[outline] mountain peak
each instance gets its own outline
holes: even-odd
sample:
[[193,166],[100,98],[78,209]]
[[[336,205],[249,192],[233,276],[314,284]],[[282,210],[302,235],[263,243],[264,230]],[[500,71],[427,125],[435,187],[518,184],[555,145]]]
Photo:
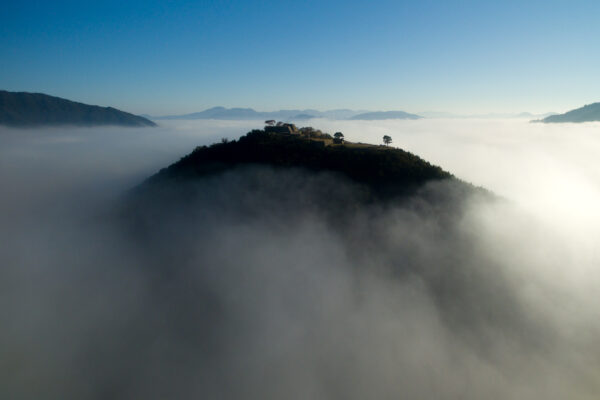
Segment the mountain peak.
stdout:
[[237,140],[199,147],[176,163],[162,170],[148,181],[151,182],[176,179],[193,179],[225,171],[231,168],[246,165],[263,165],[279,168],[299,168],[319,172],[330,172],[340,174],[351,180],[368,187],[374,194],[386,197],[407,193],[431,180],[455,179],[451,174],[413,154],[400,149],[387,146],[335,141],[331,135],[311,128],[300,128],[292,134],[257,130],[252,131]]

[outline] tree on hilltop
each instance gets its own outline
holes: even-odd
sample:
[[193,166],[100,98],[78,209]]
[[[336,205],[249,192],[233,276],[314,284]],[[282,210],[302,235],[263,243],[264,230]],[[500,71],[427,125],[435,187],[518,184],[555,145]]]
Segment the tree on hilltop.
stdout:
[[391,142],[392,144],[392,138],[390,136],[386,135],[383,136],[383,141],[386,146],[390,144]]

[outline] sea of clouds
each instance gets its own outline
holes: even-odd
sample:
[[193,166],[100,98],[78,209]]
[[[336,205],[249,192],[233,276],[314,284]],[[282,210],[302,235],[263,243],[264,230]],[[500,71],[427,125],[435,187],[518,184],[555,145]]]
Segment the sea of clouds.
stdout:
[[[410,208],[410,202],[395,207],[359,209],[341,226],[329,223],[322,201],[341,202],[356,195],[354,185],[331,175],[260,168],[237,170],[198,183],[190,203],[163,208],[151,205],[143,234],[129,230],[111,214],[132,187],[199,146],[237,137],[256,127],[256,121],[172,121],[153,129],[87,128],[28,130],[0,128],[0,343],[0,398],[328,398],[593,399],[600,390],[600,308],[598,304],[600,253],[597,244],[600,228],[600,124],[535,125],[524,120],[426,119],[411,121],[310,121],[311,126],[330,133],[342,131],[348,141],[380,143],[383,135],[392,136],[394,146],[410,151],[475,185],[485,187],[503,198],[497,201],[466,200],[462,212],[447,219],[434,210]],[[452,191],[451,185],[433,184],[427,191]]]

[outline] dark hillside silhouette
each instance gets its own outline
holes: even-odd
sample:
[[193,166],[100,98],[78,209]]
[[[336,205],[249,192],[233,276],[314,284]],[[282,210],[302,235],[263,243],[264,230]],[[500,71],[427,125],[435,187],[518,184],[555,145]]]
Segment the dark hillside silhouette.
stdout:
[[411,153],[398,149],[382,146],[348,143],[335,145],[329,135],[323,134],[312,139],[297,135],[266,132],[261,130],[255,130],[243,136],[239,140],[199,147],[176,163],[162,170],[147,182],[155,182],[167,179],[191,179],[216,173],[241,165],[266,165],[276,167],[293,167],[316,171],[328,171],[342,174],[354,181],[368,186],[376,195],[391,196],[407,193],[432,180],[455,179],[451,174]]
[[89,105],[39,93],[16,92],[0,91],[0,125],[21,127],[59,126],[63,125],[80,126],[104,126],[109,125],[135,127],[149,127],[156,126],[155,123],[145,118],[121,111],[111,107],[104,107]]
[[576,123],[585,122],[600,121],[600,102],[591,104],[585,106],[568,112],[563,114],[549,116],[541,120],[541,122],[548,123],[569,123],[567,122]]

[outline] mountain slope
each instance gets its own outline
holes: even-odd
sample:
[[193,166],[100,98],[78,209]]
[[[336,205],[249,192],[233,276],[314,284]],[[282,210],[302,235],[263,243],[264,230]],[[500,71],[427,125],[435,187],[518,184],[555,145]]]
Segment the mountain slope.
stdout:
[[541,120],[541,122],[548,123],[563,123],[572,122],[576,123],[583,122],[600,121],[600,102],[591,104],[575,109],[563,114],[549,116]]
[[63,125],[86,126],[101,126],[110,125],[134,127],[145,127],[156,126],[155,123],[145,118],[121,111],[111,107],[104,107],[89,105],[39,93],[16,92],[0,91],[0,125],[19,127],[55,126]]
[[356,115],[350,118],[352,120],[374,120],[397,119],[418,119],[423,118],[417,115],[408,113],[401,111],[389,111],[385,112],[369,112]]
[[371,195],[380,198],[390,198],[414,192],[418,188],[431,181],[452,180],[462,185],[471,187],[455,178],[449,173],[408,152],[398,149],[382,146],[348,143],[334,145],[330,135],[312,133],[310,138],[299,135],[289,135],[255,130],[235,141],[217,144],[197,148],[191,153],[149,179],[145,184],[177,180],[191,180],[223,172],[240,166],[259,165],[280,168],[298,168],[309,171],[339,174],[365,187]]
[[[328,135],[311,133],[311,137],[253,131],[238,140],[201,147],[153,177],[129,196],[122,212],[123,225],[142,258],[134,264],[152,280],[150,295],[153,303],[127,314],[121,331],[113,335],[122,345],[108,355],[107,360],[139,360],[150,347],[161,367],[175,359],[173,368],[201,370],[222,377],[205,381],[218,383],[218,390],[194,379],[198,393],[219,393],[218,398],[248,398],[248,387],[260,389],[253,398],[281,398],[281,392],[272,393],[270,382],[298,376],[295,361],[309,356],[300,368],[318,370],[321,365],[339,365],[341,384],[332,398],[370,398],[366,391],[355,397],[347,382],[370,380],[370,388],[398,380],[382,379],[379,371],[369,375],[373,359],[385,359],[390,349],[399,348],[398,365],[402,373],[419,369],[401,364],[412,359],[406,336],[389,330],[391,323],[412,329],[426,321],[414,344],[423,347],[422,338],[442,329],[454,348],[459,338],[487,351],[494,343],[489,331],[509,340],[541,336],[525,315],[501,270],[477,247],[479,231],[464,223],[471,194],[478,193],[450,174],[405,151],[382,146],[354,144],[332,144]],[[240,356],[261,366],[272,359],[274,344],[283,336],[278,368],[266,372],[242,362],[241,370],[260,372],[241,381],[243,386],[220,383],[224,373],[228,382],[239,380]],[[106,368],[117,376],[139,377],[135,365],[118,370]],[[361,340],[341,341],[342,346],[330,346],[331,341],[350,334]],[[393,383],[390,398],[402,398],[402,389]],[[381,344],[379,354],[360,343]],[[349,369],[356,364],[368,364],[369,369]],[[324,342],[333,349],[322,356]],[[454,358],[444,370],[456,367]],[[157,336],[167,343],[157,345]],[[297,398],[312,398],[311,392]]]

